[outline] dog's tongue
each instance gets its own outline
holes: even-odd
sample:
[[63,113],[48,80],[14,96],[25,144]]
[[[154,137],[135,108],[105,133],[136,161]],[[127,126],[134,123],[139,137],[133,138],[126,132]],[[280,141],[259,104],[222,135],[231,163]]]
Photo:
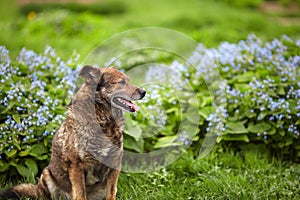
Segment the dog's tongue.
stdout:
[[138,106],[135,104],[129,101],[126,102],[129,107],[130,107],[135,111],[133,112],[138,112]]

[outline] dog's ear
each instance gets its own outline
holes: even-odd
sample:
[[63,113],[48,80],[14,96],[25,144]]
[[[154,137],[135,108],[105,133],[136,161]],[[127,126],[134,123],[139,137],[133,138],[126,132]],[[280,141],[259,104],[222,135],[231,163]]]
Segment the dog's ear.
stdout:
[[101,70],[98,68],[93,67],[88,65],[87,65],[83,67],[78,73],[79,76],[85,79],[86,83],[98,83],[99,80],[101,76]]

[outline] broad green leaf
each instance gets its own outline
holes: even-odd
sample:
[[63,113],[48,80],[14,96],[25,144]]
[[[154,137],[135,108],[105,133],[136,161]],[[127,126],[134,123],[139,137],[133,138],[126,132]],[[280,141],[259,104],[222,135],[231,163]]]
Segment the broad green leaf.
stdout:
[[190,123],[194,124],[198,124],[200,119],[200,116],[198,110],[194,108],[189,108],[183,115],[183,119],[185,119],[185,118],[190,122],[189,125]]
[[5,151],[5,154],[10,158],[14,157],[17,153],[17,150],[16,149],[12,149],[9,151]]
[[126,128],[124,132],[129,135],[133,137],[137,140],[139,139],[142,133],[142,129],[141,128],[138,124],[138,123],[131,120],[127,120],[126,123]]
[[208,107],[205,107],[199,110],[199,114],[206,119],[209,115],[214,113],[215,110],[214,107],[210,106],[206,106]]
[[44,160],[48,159],[48,154],[44,154],[44,155],[34,157],[37,159],[40,160]]
[[18,138],[14,138],[13,140],[13,144],[20,152],[21,148],[19,142],[20,144],[20,142]]
[[32,146],[29,152],[29,155],[36,157],[36,158],[43,155],[43,154],[47,154],[48,152],[47,148],[42,144],[34,144],[36,145]]
[[176,116],[178,116],[180,111],[180,109],[176,107],[173,107],[168,109],[164,112],[168,114],[171,113],[173,113],[174,112]]
[[272,126],[269,123],[265,122],[260,122],[258,123],[250,126],[249,124],[248,131],[249,131],[253,133],[261,133],[266,132],[271,129]]
[[202,108],[202,107],[210,105],[212,101],[212,97],[211,96],[207,97],[206,96],[202,96],[202,98],[200,99],[202,99],[200,107]]
[[28,155],[30,154],[26,151],[22,151],[18,153],[18,156],[23,157]]
[[20,119],[20,115],[19,114],[16,114],[12,115],[12,117],[19,125],[21,123]]
[[250,90],[252,88],[248,85],[250,84],[242,83],[237,83],[233,85],[235,85],[235,89],[236,88],[243,93]]
[[154,144],[154,148],[161,148],[177,145],[179,145],[179,143],[173,143],[177,140],[178,136],[168,136],[160,138],[159,138],[155,145]]
[[32,171],[34,176],[38,173],[38,167],[36,163],[33,159],[26,159],[25,162],[26,166]]
[[248,142],[250,141],[247,135],[245,134],[228,134],[220,136],[217,139],[217,143],[220,143],[222,141],[241,141],[249,143]]
[[0,172],[4,172],[8,169],[10,165],[7,163],[0,161]]
[[24,166],[25,165],[18,164],[16,167],[17,170],[20,175],[27,178],[28,179],[32,178],[33,176],[34,178],[34,173],[32,169],[29,168]]
[[189,98],[188,102],[190,106],[191,105],[193,107],[198,109],[199,107],[199,101],[196,95],[190,98]]
[[280,86],[278,87],[276,92],[280,95],[286,95],[286,93],[283,86]]
[[278,131],[279,135],[284,136],[285,135],[285,131],[282,129],[281,129]]
[[9,161],[9,165],[12,166],[16,167],[17,165],[15,158],[14,160]]
[[226,133],[239,134],[248,133],[248,130],[247,130],[242,122],[226,122]]
[[134,138],[130,136],[125,136],[124,141],[124,147],[128,149],[130,149],[135,151],[141,153],[144,151],[144,140],[142,139],[137,140]]
[[243,73],[242,74],[237,76],[231,81],[230,80],[231,84],[233,82],[243,83],[247,83],[250,82],[253,78],[254,77],[254,73],[251,71],[247,71],[249,72]]
[[268,114],[267,112],[260,112],[258,116],[258,119],[261,120],[265,118]]
[[291,138],[287,138],[289,139],[285,140],[285,146],[291,146],[289,145],[293,144],[293,139]]
[[271,129],[267,131],[268,136],[269,135],[273,135],[277,132],[276,129],[277,128],[272,127]]

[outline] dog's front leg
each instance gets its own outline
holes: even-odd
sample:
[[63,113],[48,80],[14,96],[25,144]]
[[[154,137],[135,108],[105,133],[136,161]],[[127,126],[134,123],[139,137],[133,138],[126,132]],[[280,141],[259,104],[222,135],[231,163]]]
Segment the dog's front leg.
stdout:
[[72,200],[86,200],[86,190],[85,181],[84,170],[79,167],[78,164],[71,164],[69,171],[69,176],[72,187]]
[[107,180],[106,189],[106,200],[115,200],[116,198],[117,188],[117,184],[119,173],[119,171],[117,170],[113,170]]

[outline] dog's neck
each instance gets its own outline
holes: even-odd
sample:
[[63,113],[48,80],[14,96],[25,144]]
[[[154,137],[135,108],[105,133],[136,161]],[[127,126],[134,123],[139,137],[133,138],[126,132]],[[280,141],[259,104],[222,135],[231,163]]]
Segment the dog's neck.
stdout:
[[103,129],[111,128],[113,127],[107,127],[108,125],[113,126],[119,130],[121,132],[123,132],[124,128],[124,120],[123,111],[120,109],[112,107],[111,105],[106,103],[96,102],[95,104],[96,116],[98,121],[100,125]]

